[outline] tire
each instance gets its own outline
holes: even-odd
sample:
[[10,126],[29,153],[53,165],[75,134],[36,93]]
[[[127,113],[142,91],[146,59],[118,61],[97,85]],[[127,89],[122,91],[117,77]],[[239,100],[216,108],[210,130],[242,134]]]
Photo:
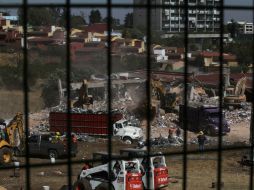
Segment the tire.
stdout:
[[54,159],[58,158],[58,154],[56,150],[51,149],[51,150],[48,151],[48,156],[51,160],[51,158],[56,158]]
[[114,190],[114,188],[111,184],[110,187],[108,183],[101,183],[100,185],[95,188],[95,190]]
[[92,190],[91,184],[90,184],[88,180],[84,179],[79,179],[81,180],[78,180],[74,183],[73,188],[73,190]]
[[123,140],[125,144],[132,144],[133,142],[133,140],[129,137],[124,137]]
[[4,147],[0,149],[0,163],[1,165],[5,165],[9,164],[12,160],[13,153],[11,149],[12,148]]

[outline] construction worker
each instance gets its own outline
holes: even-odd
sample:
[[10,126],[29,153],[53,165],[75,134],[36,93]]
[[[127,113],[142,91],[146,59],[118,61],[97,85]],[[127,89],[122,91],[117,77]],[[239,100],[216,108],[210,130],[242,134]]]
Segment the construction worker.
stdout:
[[207,139],[203,132],[204,131],[200,131],[197,136],[197,138],[199,146],[199,151],[202,152],[204,151],[204,148],[205,142]]
[[56,132],[54,138],[52,139],[54,143],[56,143],[61,140],[61,136],[60,132]]

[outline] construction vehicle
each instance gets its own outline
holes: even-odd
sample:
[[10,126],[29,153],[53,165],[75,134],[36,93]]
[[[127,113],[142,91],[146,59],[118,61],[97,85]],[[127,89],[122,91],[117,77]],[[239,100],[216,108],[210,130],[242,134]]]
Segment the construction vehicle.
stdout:
[[24,148],[24,138],[25,140],[23,125],[23,116],[21,113],[17,113],[15,117],[6,125],[6,123],[2,121],[1,123],[1,127],[2,126],[0,130],[1,134],[0,141],[0,165],[4,165],[10,163],[12,160],[13,153],[17,151],[22,152]]
[[246,98],[245,94],[246,84],[247,78],[246,77],[242,77],[242,78],[238,80],[235,87],[230,87],[230,86],[225,89],[226,95],[225,95],[223,100],[224,104],[225,107],[228,108],[233,107],[233,108],[237,107],[241,107],[242,105],[242,103],[246,102]]
[[[159,154],[155,156],[149,157],[149,161],[147,158],[147,150],[145,149],[141,149],[127,148],[125,149],[121,149],[120,152],[121,155],[129,157],[130,159],[137,158],[141,164],[141,167],[146,168],[144,171],[142,178],[143,183],[145,189],[154,190],[155,190],[167,187],[169,183],[168,169],[167,168],[164,156]],[[147,182],[147,178],[149,178],[149,179]],[[149,181],[150,184],[148,184],[148,181]]]
[[151,81],[152,89],[152,98],[160,101],[160,108],[164,109],[167,113],[168,112],[175,110],[177,104],[180,100],[180,88],[176,87],[172,87],[171,89],[166,89],[164,85],[161,81],[157,80],[153,80]]
[[96,160],[101,156],[102,163],[98,165],[89,165],[89,167],[83,167],[81,172],[78,177],[78,180],[74,183],[73,188],[75,190],[83,189],[86,190],[106,190],[110,189],[119,190],[143,190],[142,177],[139,161],[137,159],[129,160],[117,160],[112,156],[110,167],[111,167],[109,172],[108,153],[98,153],[94,155],[94,160]]
[[[84,134],[98,136],[108,136],[109,130],[108,131],[109,125],[109,115],[106,113],[70,113],[70,120],[72,128],[72,132],[79,134]],[[131,126],[127,120],[123,119],[123,115],[120,113],[111,113],[111,121],[113,125],[112,133],[113,132],[112,136],[118,136],[122,140],[128,144],[130,144],[143,138],[143,134],[142,129],[138,127]],[[50,132],[59,132],[63,133],[67,132],[67,121],[68,117],[67,113],[61,112],[50,112],[49,117]]]
[[[219,128],[220,112],[219,107],[215,106],[205,105],[197,103],[191,103],[185,108],[187,109],[187,113],[188,119],[187,117],[188,125],[188,130],[195,132],[203,131],[205,133],[210,136],[217,135],[219,134]],[[184,126],[184,117],[185,107],[184,105],[180,105],[179,116],[180,127],[183,128]],[[222,134],[224,135],[230,132],[230,129],[229,125],[225,119],[224,115],[222,118]]]
[[86,109],[90,109],[90,106],[93,105],[93,96],[88,94],[88,87],[87,80],[83,80],[82,85],[80,88],[80,89],[77,90],[78,94],[78,100],[75,100],[71,102],[72,107],[74,107]]

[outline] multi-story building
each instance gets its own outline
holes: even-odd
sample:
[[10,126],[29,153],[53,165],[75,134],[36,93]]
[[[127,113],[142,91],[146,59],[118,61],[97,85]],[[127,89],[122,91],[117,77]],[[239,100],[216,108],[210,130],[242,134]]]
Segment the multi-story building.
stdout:
[[240,32],[243,34],[253,34],[254,30],[252,29],[254,29],[253,24],[254,23],[246,22],[236,22],[239,24]]
[[[185,10],[184,8],[180,8],[179,5],[184,5],[184,0],[152,0],[152,4],[156,6],[157,5],[163,5],[159,8],[153,8],[151,12],[151,26],[153,30],[158,31],[162,31],[166,33],[174,33],[183,32],[185,27],[185,15],[184,17]],[[217,33],[220,29],[220,11],[216,8],[212,8],[220,5],[220,0],[189,0],[188,17],[188,28],[189,32],[210,33]],[[147,10],[144,8],[134,8],[134,27],[138,27],[145,28],[146,26],[146,16]],[[145,4],[147,0],[134,0],[134,4]],[[196,7],[200,5],[205,7],[204,8]],[[162,6],[165,5],[165,7]]]

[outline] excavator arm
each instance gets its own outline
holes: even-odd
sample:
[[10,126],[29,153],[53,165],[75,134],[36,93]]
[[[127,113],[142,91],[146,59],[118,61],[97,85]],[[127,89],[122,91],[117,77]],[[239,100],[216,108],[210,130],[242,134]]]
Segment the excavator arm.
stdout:
[[21,113],[17,113],[16,115],[10,122],[6,127],[6,134],[8,143],[13,147],[19,147],[21,146],[23,141],[24,141],[24,137],[23,120],[23,114]]

